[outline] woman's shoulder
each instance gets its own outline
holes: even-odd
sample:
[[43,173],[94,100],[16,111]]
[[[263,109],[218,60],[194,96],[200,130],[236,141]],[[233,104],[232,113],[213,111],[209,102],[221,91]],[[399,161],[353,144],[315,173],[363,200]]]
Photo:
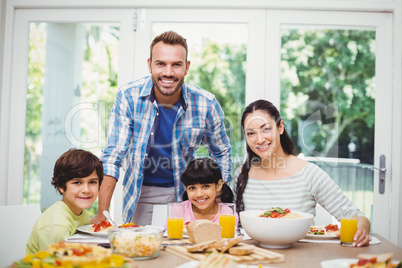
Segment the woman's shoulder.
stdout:
[[306,161],[305,159],[295,156],[291,156],[291,162],[288,163],[292,166],[292,168],[296,170],[295,174],[301,172],[308,172],[312,171],[317,172],[323,172],[323,171],[319,166],[312,162]]
[[306,172],[313,172],[313,173],[318,175],[323,174],[325,173],[326,175],[325,171],[318,166],[317,164],[311,162],[307,162],[306,160],[306,164],[307,163],[303,169]]
[[289,157],[289,163],[294,169],[301,170],[309,164],[307,161],[297,156],[291,155]]

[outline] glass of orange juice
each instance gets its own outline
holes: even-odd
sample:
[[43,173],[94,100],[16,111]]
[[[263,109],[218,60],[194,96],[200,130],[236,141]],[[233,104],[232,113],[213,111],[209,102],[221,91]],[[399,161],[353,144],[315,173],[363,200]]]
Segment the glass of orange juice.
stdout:
[[219,224],[222,228],[222,238],[234,238],[235,234],[235,217],[236,205],[232,203],[220,203],[219,206]]
[[344,246],[352,246],[354,241],[354,237],[357,230],[357,216],[358,212],[357,209],[353,208],[343,208],[341,217],[340,221],[341,225],[340,232],[340,237],[341,245]]
[[183,230],[184,226],[183,222],[184,218],[184,203],[168,203],[167,208],[167,237],[170,239],[182,239],[183,237]]

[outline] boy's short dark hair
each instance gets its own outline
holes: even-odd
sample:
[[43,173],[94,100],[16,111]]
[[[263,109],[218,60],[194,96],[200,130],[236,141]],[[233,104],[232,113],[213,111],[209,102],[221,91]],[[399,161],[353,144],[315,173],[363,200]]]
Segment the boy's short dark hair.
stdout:
[[102,163],[97,156],[88,151],[83,150],[74,148],[69,150],[61,155],[56,162],[54,168],[53,176],[51,184],[62,194],[59,188],[66,190],[66,183],[71,180],[75,178],[83,178],[88,176],[95,170],[98,176],[99,180],[99,186],[101,185],[103,178],[103,168]]

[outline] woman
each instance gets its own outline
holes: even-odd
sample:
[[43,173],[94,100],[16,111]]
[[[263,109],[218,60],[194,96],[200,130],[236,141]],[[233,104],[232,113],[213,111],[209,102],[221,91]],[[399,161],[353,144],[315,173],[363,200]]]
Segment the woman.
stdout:
[[[316,165],[296,157],[295,147],[285,129],[284,123],[276,107],[268,101],[258,100],[247,106],[243,113],[241,124],[246,137],[247,155],[246,162],[237,170],[232,183],[236,204],[238,211],[258,209],[265,210],[277,206],[296,211],[306,212],[315,215],[315,209],[317,202],[339,220],[341,216],[341,208],[355,209],[353,205],[329,176]],[[358,218],[358,226],[353,245],[359,247],[369,244],[370,221],[359,211]]]

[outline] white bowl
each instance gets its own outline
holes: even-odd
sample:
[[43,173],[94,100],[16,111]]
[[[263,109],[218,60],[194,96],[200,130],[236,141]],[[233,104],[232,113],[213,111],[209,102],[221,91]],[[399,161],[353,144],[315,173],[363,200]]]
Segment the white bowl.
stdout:
[[270,248],[287,248],[291,247],[293,243],[303,238],[308,233],[314,217],[312,214],[300,212],[292,211],[292,213],[296,213],[302,216],[302,218],[271,218],[259,217],[264,211],[258,210],[240,211],[240,218],[241,224],[247,234],[253,239],[259,242],[261,247]]

